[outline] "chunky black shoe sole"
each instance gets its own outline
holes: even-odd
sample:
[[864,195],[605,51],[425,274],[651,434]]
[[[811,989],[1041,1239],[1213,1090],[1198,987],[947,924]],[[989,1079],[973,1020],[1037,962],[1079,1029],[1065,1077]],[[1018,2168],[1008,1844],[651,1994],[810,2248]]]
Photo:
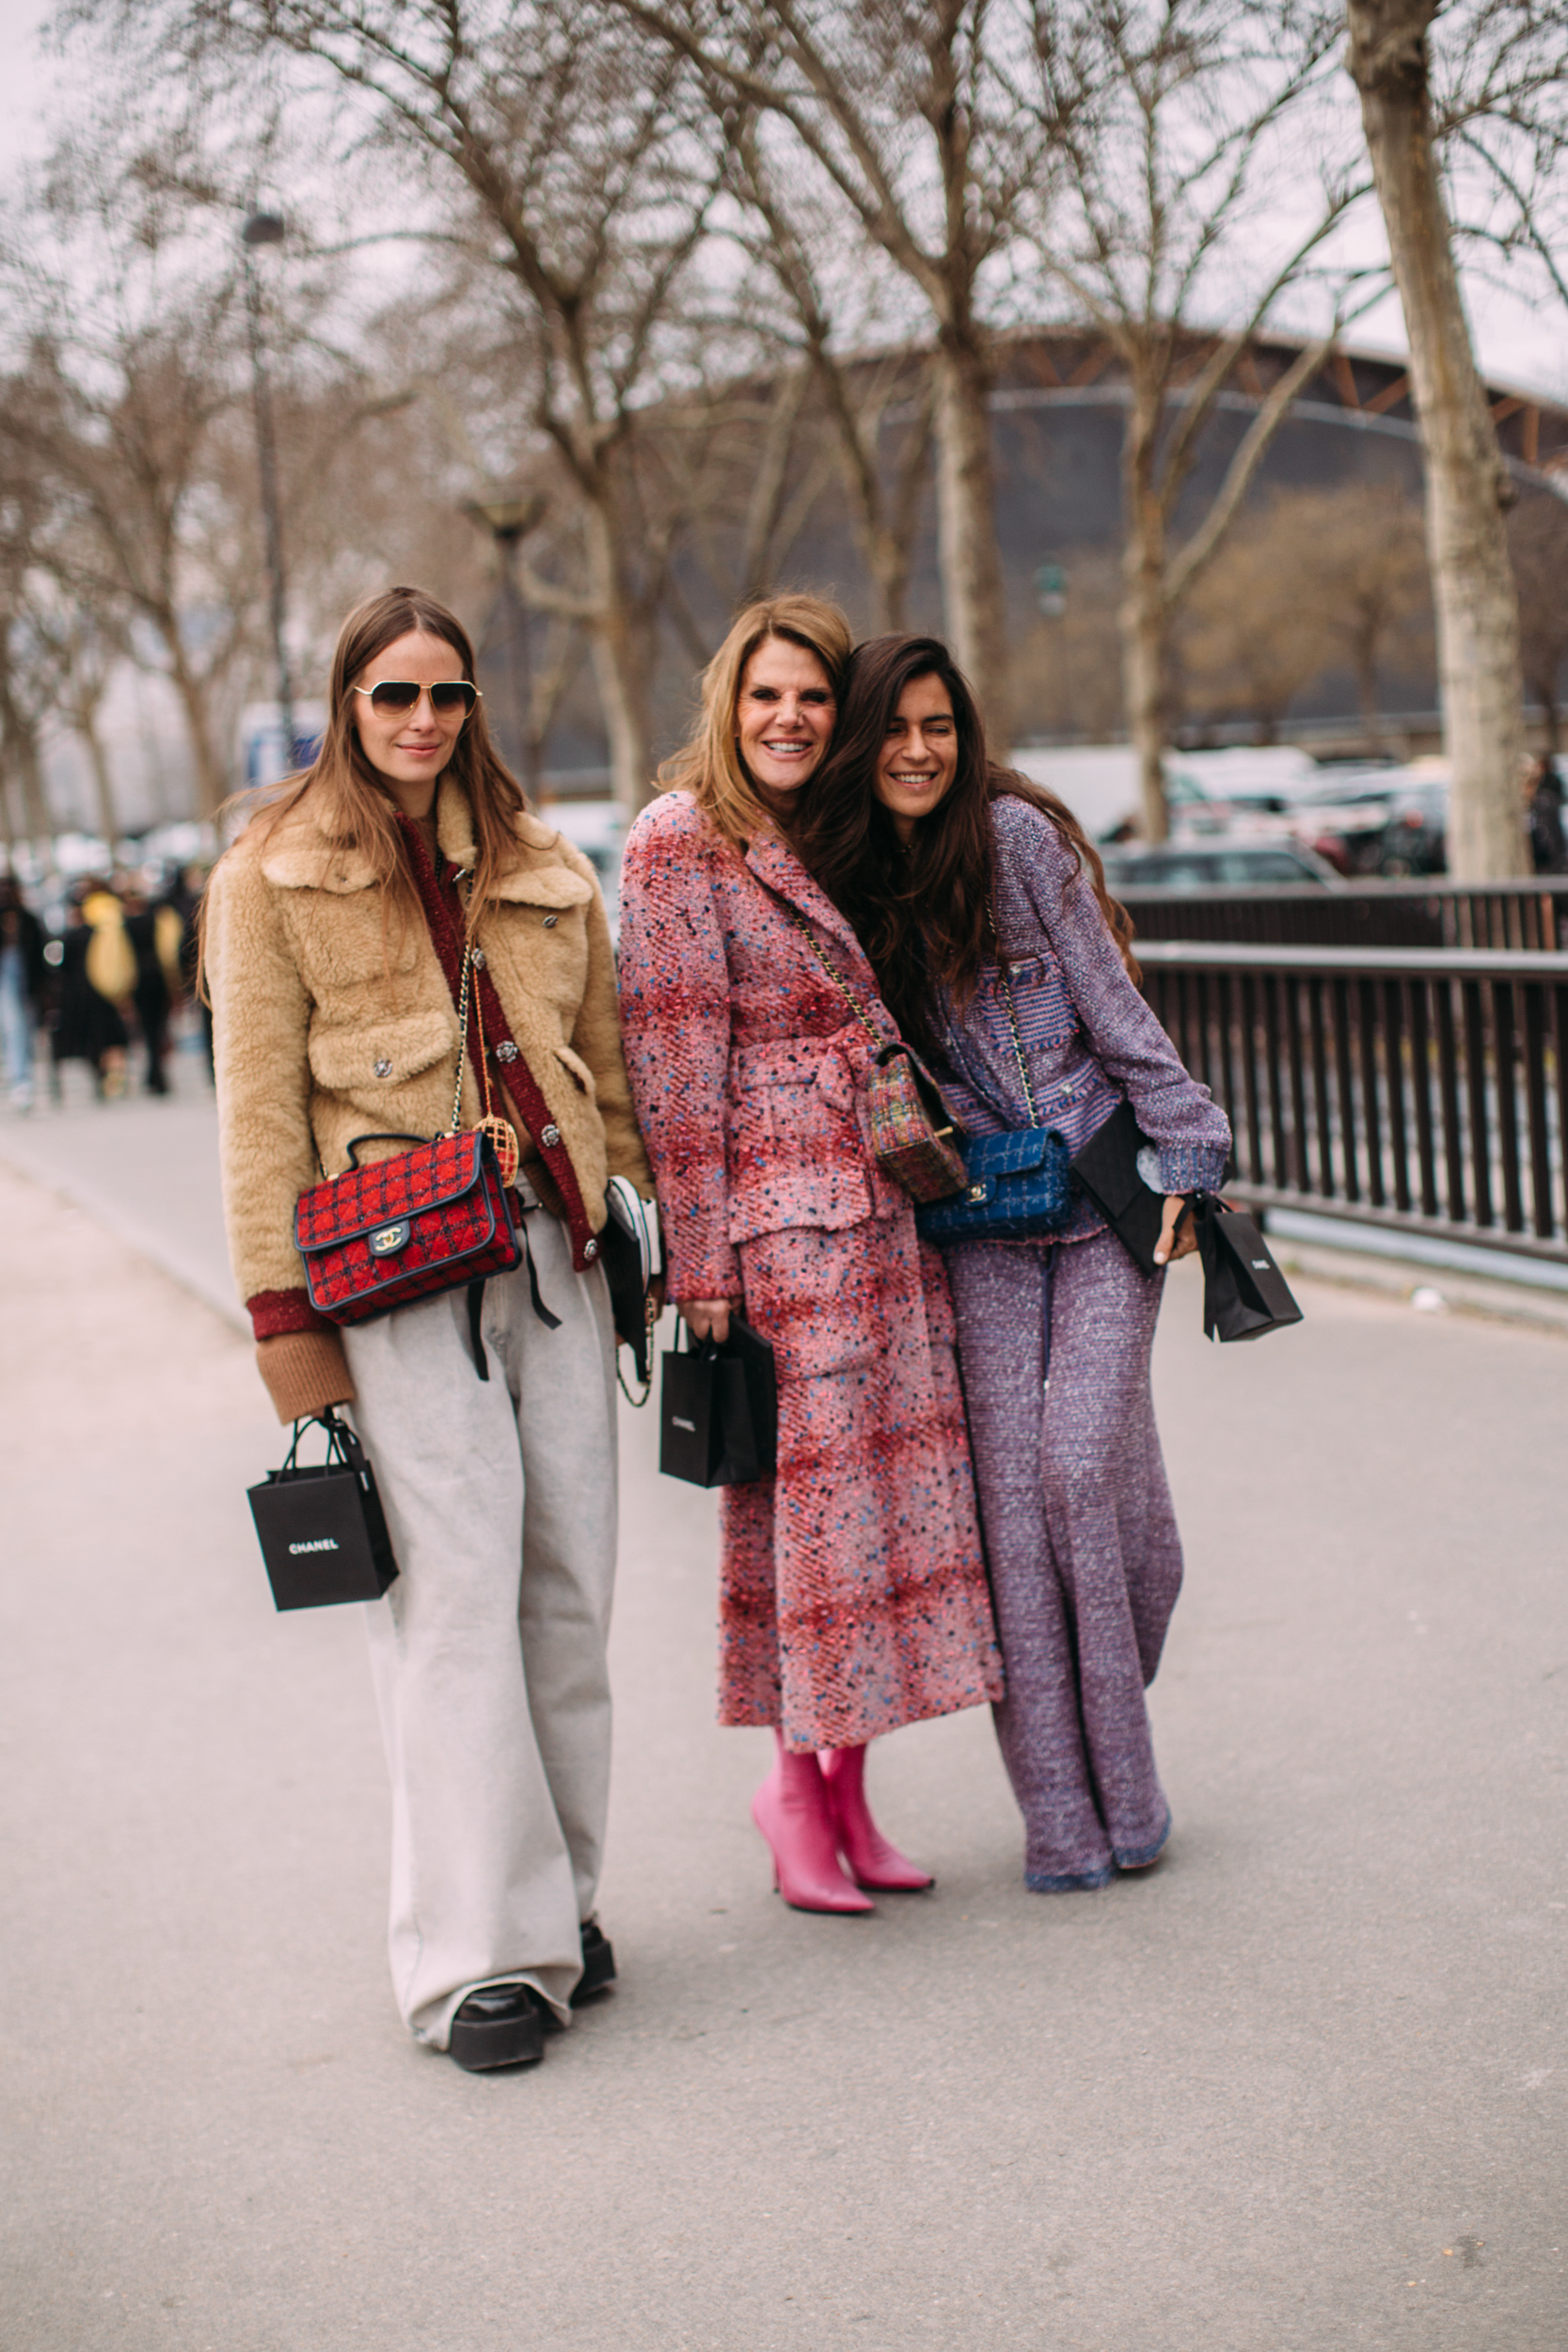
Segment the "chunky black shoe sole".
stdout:
[[569,1999],[569,2005],[576,2010],[610,1988],[617,1977],[612,1946],[595,1922],[589,1922],[581,1930],[582,1974]]
[[545,2021],[538,1996],[527,1986],[495,1988],[468,1996],[456,2012],[450,2032],[449,2054],[463,2071],[479,2072],[524,2067],[538,2063],[545,2056]]

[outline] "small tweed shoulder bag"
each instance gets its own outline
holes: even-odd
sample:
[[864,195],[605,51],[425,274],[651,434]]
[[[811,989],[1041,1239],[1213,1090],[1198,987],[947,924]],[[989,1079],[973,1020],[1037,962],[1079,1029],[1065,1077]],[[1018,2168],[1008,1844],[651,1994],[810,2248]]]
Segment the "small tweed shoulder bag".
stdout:
[[1059,1131],[1042,1127],[1022,1046],[1009,973],[991,912],[990,924],[997,941],[999,983],[1006,1010],[1013,1053],[1031,1122],[1029,1128],[990,1136],[969,1136],[965,1146],[966,1184],[960,1197],[919,1208],[916,1220],[921,1236],[944,1248],[966,1242],[1041,1238],[1062,1232],[1073,1213],[1073,1191],[1068,1147]]
[[[516,1133],[492,1108],[482,1017],[471,982],[474,951],[471,938],[465,946],[461,973],[456,1084],[451,1130],[429,1139],[402,1134],[368,1133],[349,1141],[349,1168],[301,1194],[295,1210],[295,1242],[304,1261],[309,1300],[319,1313],[335,1323],[354,1327],[428,1295],[466,1287],[475,1367],[481,1380],[490,1377],[479,1325],[485,1279],[516,1267],[528,1252],[520,1204],[509,1188],[517,1170]],[[461,1128],[463,1070],[472,1001],[480,1030],[480,1063],[487,1113],[470,1132]],[[356,1157],[361,1145],[401,1139],[417,1147],[402,1154],[361,1167]],[[541,1300],[531,1257],[528,1258],[534,1311],[551,1328],[560,1323]]]
[[876,1057],[866,1089],[874,1154],[881,1169],[919,1203],[938,1202],[958,1192],[967,1180],[965,1161],[933,1080],[906,1041],[883,1039],[847,983],[827,960],[803,916],[786,903],[784,910],[804,939],[816,961],[872,1041]]

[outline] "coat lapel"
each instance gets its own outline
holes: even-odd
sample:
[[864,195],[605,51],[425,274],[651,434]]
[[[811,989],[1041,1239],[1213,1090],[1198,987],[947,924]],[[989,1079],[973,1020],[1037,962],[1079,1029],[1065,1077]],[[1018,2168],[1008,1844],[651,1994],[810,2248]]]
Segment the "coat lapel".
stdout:
[[856,932],[787,845],[769,832],[752,838],[746,851],[746,861],[764,886],[806,916],[815,928],[825,932],[845,948],[852,959],[855,978],[875,997],[880,997],[876,978]]

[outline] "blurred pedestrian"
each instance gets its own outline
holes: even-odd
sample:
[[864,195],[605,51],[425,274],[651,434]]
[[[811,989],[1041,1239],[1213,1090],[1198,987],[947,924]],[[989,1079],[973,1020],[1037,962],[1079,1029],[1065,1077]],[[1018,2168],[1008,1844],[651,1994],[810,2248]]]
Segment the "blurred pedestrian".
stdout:
[[[278,1418],[296,1421],[350,1401],[386,1505],[400,1575],[365,1615],[394,1801],[389,1949],[397,2001],[416,2039],[473,2071],[542,2058],[545,2028],[615,1977],[612,1950],[594,1917],[608,1802],[610,1717],[606,1647],[616,1541],[615,1342],[599,1244],[610,1173],[652,1193],[620,1053],[609,926],[592,865],[529,807],[488,738],[469,640],[455,616],[420,590],[396,587],[349,616],[330,675],[330,723],[317,756],[248,827],[214,870],[207,897],[204,958],[214,1014],[221,1156],[230,1252]],[[449,1128],[456,1082],[461,1127],[483,1123],[505,1149],[528,1262],[487,1281],[480,1324],[463,1289],[445,1291],[344,1330],[313,1311],[293,1236],[298,1196],[351,1162],[387,1160]],[[462,1054],[458,993],[473,1009],[472,1057]]]
[[126,931],[136,965],[133,997],[146,1055],[145,1083],[146,1090],[161,1097],[169,1091],[166,1069],[173,994],[170,978],[178,986],[182,926],[177,913],[166,902],[152,905],[137,879],[130,877],[120,891]]
[[12,875],[0,876],[0,1053],[11,1107],[20,1112],[30,1111],[33,1102],[34,1035],[42,1003],[47,971],[42,927],[24,899],[20,885]]
[[847,681],[836,744],[805,795],[795,834],[802,857],[867,944],[884,1000],[907,1036],[927,1048],[955,1122],[971,1136],[1051,1127],[1076,1152],[1126,1100],[1158,1157],[1151,1174],[1165,1200],[1160,1271],[1150,1279],[1085,1200],[1056,1238],[967,1243],[945,1251],[958,1315],[958,1352],[1007,1684],[996,1719],[1002,1752],[1026,1826],[1025,1883],[1039,1892],[1088,1888],[1156,1860],[1171,1820],[1155,1767],[1144,1691],[1155,1673],[1182,1574],[1181,1551],[1153,1417],[1148,1364],[1166,1263],[1194,1247],[1191,1218],[1178,1239],[1185,1193],[1219,1184],[1231,1142],[1227,1118],[1185,1070],[1127,970],[1129,923],[1106,893],[1100,858],[1063,803],[988,759],[983,724],[969,687],[940,640],[886,635],[858,648]]
[[633,1093],[659,1185],[671,1292],[693,1334],[723,1341],[737,1311],[773,1345],[778,1379],[777,1474],[723,1489],[721,1504],[720,1722],[774,1727],[777,1758],[752,1808],[786,1901],[810,1911],[864,1912],[869,1889],[922,1889],[932,1882],[879,1834],[863,1793],[865,1745],[879,1735],[996,1697],[1001,1684],[953,1356],[951,1307],[939,1257],[916,1240],[911,1200],[880,1171],[868,1145],[865,1096],[873,1048],[832,976],[838,975],[881,1036],[895,1034],[859,942],[790,849],[785,828],[798,795],[828,751],[850,632],[836,605],[787,595],[745,609],[704,673],[702,710],[685,749],[660,771],[665,789],[630,831],[622,877],[621,1001]]
[[1568,839],[1564,826],[1564,788],[1554,759],[1544,755],[1533,762],[1528,772],[1526,798],[1534,871],[1552,874],[1568,871]]
[[120,901],[103,881],[87,881],[75,886],[69,900],[52,1044],[55,1065],[76,1058],[87,1062],[94,1073],[95,1089],[100,1100],[117,1099],[125,1092],[129,1031],[123,1012],[135,983],[135,960],[125,932]]

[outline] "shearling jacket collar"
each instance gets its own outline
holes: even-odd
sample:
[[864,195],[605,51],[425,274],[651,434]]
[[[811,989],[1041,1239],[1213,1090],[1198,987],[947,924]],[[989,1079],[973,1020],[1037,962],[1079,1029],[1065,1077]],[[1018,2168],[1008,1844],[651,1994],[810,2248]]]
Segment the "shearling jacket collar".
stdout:
[[[376,875],[365,850],[332,835],[306,797],[279,824],[261,859],[261,872],[274,886],[290,889],[322,889],[332,895],[348,895],[375,886]],[[558,909],[588,902],[593,885],[560,860],[558,834],[529,812],[516,817],[517,862],[499,881],[499,898]],[[477,857],[472,814],[466,793],[449,774],[439,781],[436,804],[437,842],[444,857],[460,870],[470,870]]]

